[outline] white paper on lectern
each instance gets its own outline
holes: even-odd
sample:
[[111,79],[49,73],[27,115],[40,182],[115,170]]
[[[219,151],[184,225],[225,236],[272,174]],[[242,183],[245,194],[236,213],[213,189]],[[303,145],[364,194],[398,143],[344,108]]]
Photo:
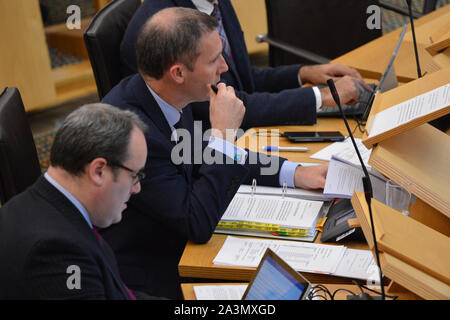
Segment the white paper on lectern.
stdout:
[[371,124],[370,128],[367,128],[369,132],[369,138],[397,127],[410,121],[430,113],[446,107],[450,105],[450,84],[446,84],[442,86],[391,107],[380,112],[375,115]]
[[193,287],[197,300],[240,300],[244,294],[247,287],[247,285],[202,285],[198,286]]
[[289,241],[256,239],[239,238],[228,236],[222,247],[213,262],[218,265],[223,265],[247,267],[257,267],[261,260],[267,248],[270,248],[293,268],[298,271],[330,274],[334,273],[346,249],[344,246],[336,246]]
[[[335,142],[324,148],[309,157],[315,159],[326,161],[330,161],[333,155],[357,165],[360,165],[360,163],[355,150],[352,142],[350,138],[346,138],[343,142]],[[362,144],[362,140],[358,138],[355,138],[355,142],[365,165],[369,167],[368,163],[372,150],[367,148]]]

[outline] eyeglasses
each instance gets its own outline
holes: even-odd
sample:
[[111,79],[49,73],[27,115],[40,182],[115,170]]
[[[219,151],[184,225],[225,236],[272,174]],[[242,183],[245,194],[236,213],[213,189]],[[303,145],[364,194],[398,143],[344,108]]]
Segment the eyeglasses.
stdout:
[[144,171],[142,170],[137,172],[121,164],[115,163],[111,163],[110,166],[115,167],[121,168],[126,170],[132,173],[132,182],[134,186],[142,180],[145,179],[146,175]]

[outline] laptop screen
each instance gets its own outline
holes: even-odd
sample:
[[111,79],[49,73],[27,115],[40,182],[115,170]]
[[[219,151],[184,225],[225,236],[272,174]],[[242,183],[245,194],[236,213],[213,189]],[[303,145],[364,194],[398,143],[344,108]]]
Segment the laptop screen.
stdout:
[[310,287],[310,283],[277,256],[269,248],[267,251],[259,266],[253,279],[249,285],[243,297],[243,300],[298,300],[303,298],[308,292]]

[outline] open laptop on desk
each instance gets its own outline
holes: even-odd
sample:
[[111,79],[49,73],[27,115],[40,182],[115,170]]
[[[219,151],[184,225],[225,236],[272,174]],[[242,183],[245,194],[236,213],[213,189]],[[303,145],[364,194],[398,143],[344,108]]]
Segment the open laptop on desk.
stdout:
[[267,249],[256,271],[241,300],[301,300],[308,299],[309,293],[312,289],[311,283],[305,278],[274,253],[271,249]]
[[[373,90],[372,92],[364,91],[358,101],[352,105],[342,105],[342,108],[346,116],[354,116],[359,118],[363,121],[366,121],[369,115],[372,104],[378,91],[385,92],[398,86],[395,70],[393,64],[398,52],[407,29],[407,25],[404,25],[403,29],[393,53],[383,74],[377,86],[369,84]],[[342,117],[338,107],[321,107],[317,112],[317,117]]]

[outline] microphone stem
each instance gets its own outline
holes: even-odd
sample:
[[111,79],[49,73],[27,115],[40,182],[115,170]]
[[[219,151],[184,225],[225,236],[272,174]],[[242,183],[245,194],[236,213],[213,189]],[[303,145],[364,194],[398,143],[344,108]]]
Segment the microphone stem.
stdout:
[[337,103],[339,109],[341,113],[348,132],[349,132],[350,137],[362,167],[365,177],[362,178],[363,182],[364,191],[367,204],[368,204],[370,221],[372,228],[372,234],[374,246],[376,261],[378,267],[380,283],[382,296],[382,300],[385,300],[385,292],[383,283],[381,267],[375,231],[371,206],[371,199],[373,195],[371,182],[369,174],[365,166],[353,136],[347,120],[340,103]]

